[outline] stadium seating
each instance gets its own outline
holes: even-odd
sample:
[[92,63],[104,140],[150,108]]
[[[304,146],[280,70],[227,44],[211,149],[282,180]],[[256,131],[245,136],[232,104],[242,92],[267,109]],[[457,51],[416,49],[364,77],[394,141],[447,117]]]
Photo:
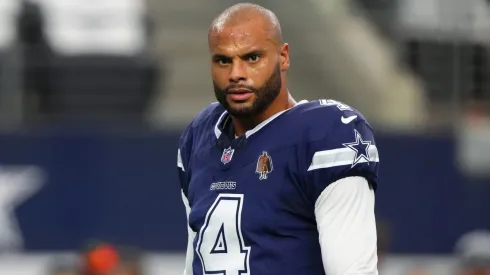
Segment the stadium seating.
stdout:
[[140,119],[155,82],[154,78],[155,74],[153,62],[142,58],[88,55],[75,57],[54,57],[50,77],[51,87],[49,97],[49,113],[57,119],[70,120],[118,120],[127,121]]
[[136,120],[140,120],[149,97],[154,90],[154,75],[157,68],[147,51],[148,37],[148,29],[145,3],[141,0],[103,1],[94,2],[78,0],[70,1],[44,0],[38,2],[40,14],[27,14],[24,19],[28,22],[38,15],[42,28],[39,32],[45,34],[41,43],[33,43],[28,39],[24,39],[24,52],[27,90],[37,90],[40,98],[41,112],[49,115],[50,119],[77,120],[102,120],[114,118]]

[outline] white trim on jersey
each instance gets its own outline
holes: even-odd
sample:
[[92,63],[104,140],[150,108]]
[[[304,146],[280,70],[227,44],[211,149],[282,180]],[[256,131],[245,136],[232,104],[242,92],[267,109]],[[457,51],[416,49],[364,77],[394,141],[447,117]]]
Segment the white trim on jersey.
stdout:
[[182,199],[185,207],[187,219],[188,241],[186,254],[185,267],[183,275],[192,275],[193,273],[192,265],[194,256],[193,242],[196,235],[196,233],[190,228],[189,223],[189,216],[191,209],[188,200],[183,191],[182,189],[181,191]]
[[377,241],[376,224],[374,211],[375,199],[374,191],[370,187],[366,179],[362,177],[347,177],[330,184],[320,195],[315,204],[315,213],[325,273],[331,275],[378,275],[377,264]]
[[[339,148],[337,149],[327,150],[315,152],[308,170],[309,171],[325,168],[338,167],[336,166],[352,165],[355,160],[356,156],[356,152],[349,148]],[[372,162],[379,162],[379,157],[377,147],[374,145],[370,145],[368,149],[369,161]],[[367,162],[366,158],[361,158],[355,163],[363,163]]]
[[227,111],[224,111],[220,116],[216,124],[215,123],[214,132],[215,134],[217,139],[219,139],[219,136],[220,138],[222,132],[221,131],[219,128],[220,123],[224,120],[223,119],[227,113]]
[[[250,130],[245,133],[246,138],[250,137],[252,135],[257,132],[269,123],[278,117],[282,114],[291,109],[287,109],[287,110],[282,111],[275,114],[266,120],[265,120],[259,124],[254,128]],[[221,123],[223,119],[228,112],[224,111],[219,118],[216,124],[215,125],[214,130],[217,140],[220,137],[222,132],[220,131],[219,126]],[[297,102],[295,106],[293,106],[293,108],[301,104],[309,102],[306,100],[302,100],[298,102]]]
[[177,154],[177,167],[181,169],[181,170],[185,172],[185,171],[182,160],[181,156],[181,152],[179,148]]

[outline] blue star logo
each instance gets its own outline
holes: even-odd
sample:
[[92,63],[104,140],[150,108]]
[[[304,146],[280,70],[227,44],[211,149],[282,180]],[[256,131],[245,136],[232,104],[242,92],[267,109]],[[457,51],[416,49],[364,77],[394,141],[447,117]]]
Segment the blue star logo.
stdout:
[[356,130],[354,130],[355,134],[356,141],[351,143],[344,143],[343,145],[348,148],[354,151],[355,155],[351,168],[355,166],[357,164],[363,159],[367,161],[369,164],[370,158],[369,152],[369,148],[371,145],[371,141],[364,141],[361,136],[359,132]]

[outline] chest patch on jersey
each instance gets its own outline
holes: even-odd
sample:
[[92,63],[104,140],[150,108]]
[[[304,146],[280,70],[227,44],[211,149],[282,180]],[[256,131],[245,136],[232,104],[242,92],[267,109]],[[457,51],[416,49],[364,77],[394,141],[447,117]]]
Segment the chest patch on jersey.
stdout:
[[224,149],[221,158],[221,162],[226,165],[228,163],[231,161],[234,153],[234,148],[233,150],[230,146],[229,148]]
[[264,180],[268,178],[268,174],[272,172],[273,170],[273,165],[271,156],[265,151],[264,150],[260,156],[259,156],[256,167],[256,173],[260,174],[259,175],[259,180]]

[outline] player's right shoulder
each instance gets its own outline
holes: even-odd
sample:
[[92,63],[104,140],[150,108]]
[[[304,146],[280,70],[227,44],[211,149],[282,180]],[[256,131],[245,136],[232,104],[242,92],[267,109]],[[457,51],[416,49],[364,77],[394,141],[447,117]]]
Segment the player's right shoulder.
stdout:
[[214,127],[222,114],[223,114],[224,110],[219,103],[211,103],[195,116],[193,120],[189,123],[182,133],[178,142],[177,165],[184,171],[186,170],[193,151],[196,148],[202,147],[205,142],[211,140],[214,133]]
[[179,156],[183,159],[189,158],[194,148],[206,147],[202,146],[211,142],[215,139],[214,129],[219,119],[223,114],[225,110],[220,104],[216,102],[217,103],[211,103],[195,116],[193,120],[189,124],[182,133],[179,140]]
[[224,111],[224,109],[219,103],[215,102],[210,104],[197,114],[189,124],[183,132],[180,138],[181,142],[192,137],[194,135],[199,135],[200,132],[208,130],[212,130],[217,122]]
[[218,102],[213,102],[206,107],[200,112],[196,115],[191,124],[195,126],[193,128],[206,126],[207,124],[211,123],[213,128],[215,123],[216,123],[225,110],[224,109]]

